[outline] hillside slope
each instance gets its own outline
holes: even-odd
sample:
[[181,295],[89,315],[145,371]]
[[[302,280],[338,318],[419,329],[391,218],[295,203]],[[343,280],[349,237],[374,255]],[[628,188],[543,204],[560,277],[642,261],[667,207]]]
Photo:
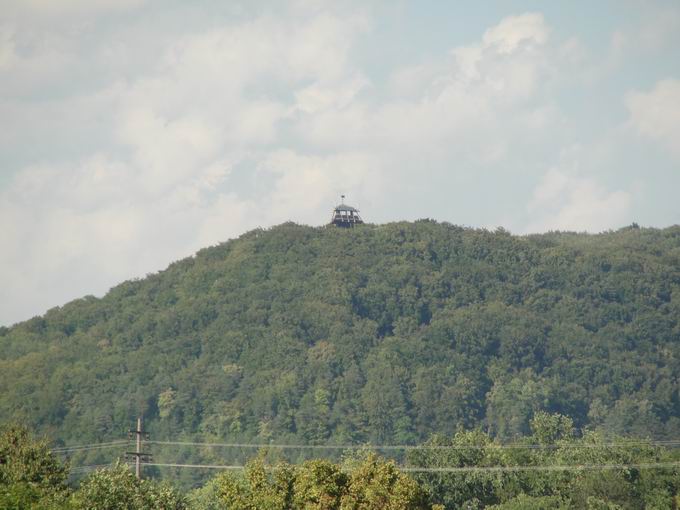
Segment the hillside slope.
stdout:
[[250,232],[237,239],[202,251],[142,280],[125,282],[100,299],[88,297],[49,311],[46,315],[0,331],[0,421],[19,419],[66,442],[117,439],[142,411],[155,438],[186,436],[196,433],[226,440],[409,443],[425,439],[433,432],[450,433],[461,427],[483,426],[503,439],[526,433],[529,417],[540,409],[571,415],[578,426],[659,438],[680,436],[680,323],[680,226],[662,230],[630,228],[598,235],[555,233],[525,237],[423,221],[362,227],[351,230],[306,227],[289,224]]

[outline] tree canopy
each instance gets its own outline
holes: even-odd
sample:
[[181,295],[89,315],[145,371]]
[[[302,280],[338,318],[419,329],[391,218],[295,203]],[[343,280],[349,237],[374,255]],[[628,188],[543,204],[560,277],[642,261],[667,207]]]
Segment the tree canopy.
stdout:
[[[519,237],[502,230],[488,231],[423,220],[418,222],[360,226],[354,229],[318,228],[286,224],[267,230],[255,230],[170,265],[166,270],[115,286],[102,298],[84,297],[25,322],[0,330],[0,420],[17,419],[65,444],[119,439],[141,413],[154,439],[199,437],[209,440],[260,442],[412,444],[428,440],[433,433],[451,436],[464,429],[481,428],[495,438],[509,440],[531,434],[531,417],[541,411],[571,416],[574,428],[660,439],[680,437],[680,401],[677,375],[680,371],[680,226],[661,230],[632,227],[596,235],[557,232]],[[194,452],[178,448],[173,452],[182,460],[192,460]],[[90,463],[104,458],[100,452],[82,454]]]
[[68,468],[46,449],[44,440],[35,441],[24,427],[11,426],[0,437],[0,508],[16,510],[221,510],[376,510],[541,509],[580,510],[585,509],[656,510],[677,508],[680,501],[680,458],[676,450],[641,439],[607,438],[596,431],[578,435],[571,419],[562,415],[539,412],[530,421],[531,434],[505,445],[480,430],[459,431],[452,436],[435,435],[424,444],[410,449],[401,466],[364,449],[349,455],[340,463],[318,458],[293,464],[283,461],[273,462],[265,449],[248,462],[244,469],[225,470],[185,495],[168,483],[135,478],[129,466],[119,463],[90,472],[76,488],[65,484]]

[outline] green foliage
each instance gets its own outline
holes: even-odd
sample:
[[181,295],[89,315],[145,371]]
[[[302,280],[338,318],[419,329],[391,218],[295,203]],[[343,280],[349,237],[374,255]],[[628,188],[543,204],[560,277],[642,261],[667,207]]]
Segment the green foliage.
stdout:
[[[571,416],[574,428],[663,439],[680,437],[680,226],[661,230],[638,228],[594,235],[563,233],[523,236],[421,221],[349,229],[315,228],[286,224],[267,230],[256,230],[170,265],[165,271],[119,285],[102,298],[86,297],[4,330],[0,338],[0,422],[16,418],[40,433],[50,433],[60,445],[118,439],[142,411],[146,427],[155,439],[190,438],[237,442],[346,443],[419,443],[436,433],[449,437],[464,429],[482,429],[507,442],[531,434],[531,418],[540,411]],[[172,449],[167,456],[187,462],[217,461],[210,452]],[[104,451],[76,453],[74,463],[95,464],[110,460]],[[201,475],[183,472],[183,485],[195,485]]]
[[346,494],[342,496],[341,510],[369,510],[378,508],[388,510],[415,510],[428,508],[425,493],[415,480],[400,472],[393,462],[385,462],[372,454],[352,472]]
[[430,446],[451,447],[413,450],[408,457],[409,465],[430,468],[451,467],[464,469],[456,472],[427,472],[414,474],[415,479],[427,493],[431,501],[441,504],[446,508],[541,509],[600,509],[671,508],[680,488],[680,463],[673,450],[665,450],[640,440],[628,440],[618,437],[605,438],[601,433],[587,432],[581,437],[575,437],[571,419],[558,414],[537,413],[531,420],[532,435],[516,439],[512,448],[503,448],[481,431],[461,432],[450,438],[434,437],[426,444]]
[[341,467],[325,460],[311,460],[295,466],[283,463],[267,469],[262,456],[250,462],[244,474],[223,473],[212,482],[215,506],[199,506],[195,508],[226,508],[244,510],[265,509],[334,509],[339,510],[400,509],[487,509],[502,510],[523,509],[570,510],[593,509],[671,509],[680,489],[680,461],[673,450],[653,446],[643,440],[628,440],[616,437],[607,439],[601,434],[591,432],[577,437],[569,418],[556,414],[539,413],[531,419],[532,435],[517,439],[512,448],[504,447],[482,431],[460,431],[452,437],[434,436],[422,448],[410,450],[405,464],[415,471],[410,475],[400,470],[393,461],[386,461],[373,454],[358,453],[347,459]]
[[559,441],[568,440],[573,436],[574,430],[571,418],[558,414],[549,414],[545,412],[537,412],[530,421],[532,436],[540,446],[554,445]]
[[273,477],[268,473],[262,457],[258,457],[247,464],[243,475],[226,472],[216,477],[214,484],[217,498],[222,507],[231,510],[256,510],[260,509],[275,510],[284,510],[290,508],[294,499],[294,486],[295,475],[293,467],[283,464],[278,466]]
[[341,499],[347,488],[347,476],[340,471],[339,467],[330,462],[322,460],[306,461],[296,472],[294,484],[294,507],[309,510],[339,510]]
[[481,430],[460,431],[452,436],[434,436],[421,448],[411,449],[404,461],[407,469],[402,471],[393,460],[386,460],[364,450],[349,455],[341,465],[319,458],[295,464],[266,462],[271,453],[264,450],[247,464],[244,471],[225,471],[184,497],[175,487],[148,479],[138,480],[127,466],[120,464],[91,473],[73,493],[65,484],[67,472],[50,454],[44,441],[34,441],[22,427],[12,426],[5,428],[1,445],[0,509],[76,510],[186,510],[374,510],[516,509],[577,510],[656,510],[676,508],[680,491],[680,458],[674,449],[660,447],[641,439],[608,438],[597,432],[577,434],[570,419],[562,415],[539,412],[530,419],[532,434],[505,446]]
[[69,492],[66,483],[68,470],[50,451],[46,440],[35,440],[25,427],[15,424],[11,424],[0,428],[0,508],[27,509],[48,509],[65,507]]
[[74,494],[73,501],[74,508],[81,510],[184,510],[186,506],[185,498],[174,488],[166,484],[161,484],[148,480],[138,480],[127,466],[118,464],[112,468],[95,471],[82,483],[78,491]]
[[243,476],[232,473],[224,473],[217,476],[213,482],[217,501],[224,508],[232,510],[255,510],[259,509],[276,510],[366,510],[374,509],[399,510],[418,510],[428,508],[426,494],[412,478],[400,472],[393,462],[383,460],[370,454],[348,474],[342,471],[339,466],[325,460],[311,460],[296,466],[280,464],[268,472],[261,456],[249,462]]
[[216,481],[218,480],[214,478],[210,480],[200,487],[190,491],[187,495],[187,501],[188,507],[192,510],[221,510],[223,506],[220,501]]
[[488,506],[487,510],[569,510],[573,507],[563,501],[560,497],[554,496],[540,496],[538,497],[522,494],[504,503],[497,505]]
[[[494,461],[499,461],[497,453],[493,448],[489,436],[477,430],[456,433],[453,437],[434,436],[424,444],[430,449],[412,450],[408,457],[409,465],[416,467],[435,468],[464,468],[483,467]],[[474,508],[479,505],[496,502],[497,498],[495,490],[496,484],[501,477],[483,472],[470,471],[455,473],[417,473],[413,476],[427,492],[433,501],[442,504],[447,508],[457,508],[467,506]]]

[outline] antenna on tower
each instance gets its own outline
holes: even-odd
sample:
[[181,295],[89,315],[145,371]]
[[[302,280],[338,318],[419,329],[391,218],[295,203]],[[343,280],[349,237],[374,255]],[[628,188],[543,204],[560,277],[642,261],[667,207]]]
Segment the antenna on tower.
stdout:
[[341,196],[341,204],[345,205],[344,204],[345,195],[343,193]]

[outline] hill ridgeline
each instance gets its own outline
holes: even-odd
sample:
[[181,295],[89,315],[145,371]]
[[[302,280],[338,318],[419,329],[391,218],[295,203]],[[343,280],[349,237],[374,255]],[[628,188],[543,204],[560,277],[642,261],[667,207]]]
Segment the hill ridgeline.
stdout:
[[503,231],[478,230],[427,221],[361,226],[353,229],[315,228],[286,224],[267,230],[256,230],[175,263],[157,274],[118,285],[102,298],[86,297],[9,328],[0,328],[0,421],[19,420],[66,443],[119,439],[141,412],[154,438],[199,436],[224,440],[262,442],[411,444],[425,440],[433,433],[450,434],[461,428],[481,427],[505,441],[528,432],[529,420],[539,410],[570,415],[577,427],[660,439],[680,437],[680,228],[641,229],[634,226],[598,235],[555,233],[518,237]]

